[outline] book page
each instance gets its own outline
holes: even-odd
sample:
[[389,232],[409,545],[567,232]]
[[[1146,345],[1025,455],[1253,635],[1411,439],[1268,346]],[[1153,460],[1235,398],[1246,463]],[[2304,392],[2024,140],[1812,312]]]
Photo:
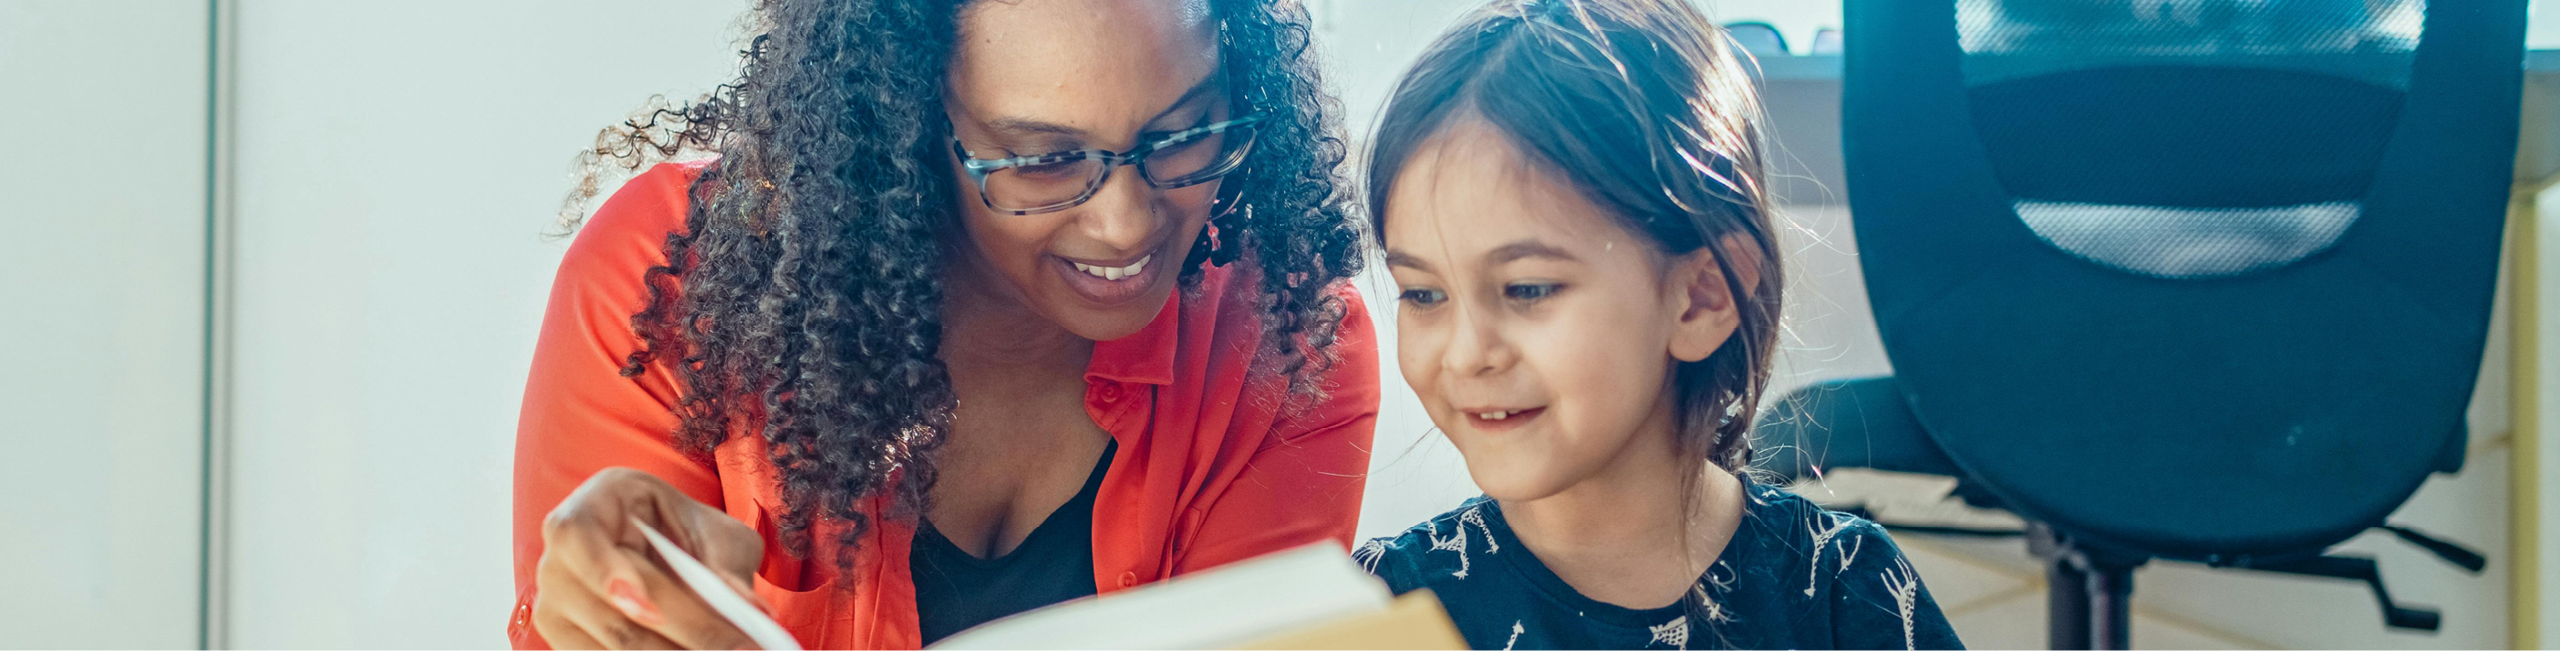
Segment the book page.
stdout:
[[1229,647],[1341,618],[1386,610],[1392,598],[1384,583],[1356,567],[1338,543],[1322,542],[1176,578],[1161,583],[1050,606],[1008,617],[956,634],[933,646],[937,649],[1051,648],[1056,649],[1188,649]]

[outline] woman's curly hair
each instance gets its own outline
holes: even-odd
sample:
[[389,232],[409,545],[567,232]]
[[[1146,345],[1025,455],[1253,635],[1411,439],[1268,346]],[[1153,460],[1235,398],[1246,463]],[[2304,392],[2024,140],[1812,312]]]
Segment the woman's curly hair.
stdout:
[[[940,350],[945,242],[966,240],[956,233],[958,183],[946,162],[950,130],[941,100],[959,16],[967,0],[760,0],[741,76],[686,106],[655,105],[603,133],[580,158],[584,176],[563,207],[565,226],[574,229],[606,172],[624,173],[688,153],[718,155],[694,183],[684,229],[665,238],[666,264],[645,275],[651,302],[631,320],[645,346],[621,370],[630,377],[652,363],[668,364],[684,383],[675,445],[702,456],[734,433],[763,436],[781,484],[780,539],[794,556],[809,554],[808,532],[819,517],[846,522],[840,538],[848,553],[870,524],[860,504],[889,490],[895,513],[919,514],[936,475],[933,457],[950,426],[956,399]],[[1360,270],[1361,227],[1336,189],[1346,150],[1310,44],[1309,17],[1297,0],[1208,0],[1223,28],[1230,83],[1244,103],[1270,115],[1247,162],[1223,182],[1238,185],[1241,209],[1218,221],[1220,245],[1240,248],[1262,302],[1263,348],[1297,396],[1321,392],[1309,378],[1328,364],[1344,308],[1330,287]],[[1201,268],[1183,269],[1185,287],[1195,287]]]

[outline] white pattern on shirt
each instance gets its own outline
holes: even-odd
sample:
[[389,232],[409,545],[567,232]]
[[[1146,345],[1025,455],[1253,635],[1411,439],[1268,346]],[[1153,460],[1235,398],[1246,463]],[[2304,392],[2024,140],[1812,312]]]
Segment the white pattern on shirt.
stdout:
[[1897,567],[1889,569],[1882,573],[1883,584],[1895,600],[1903,626],[1906,650],[1917,649],[1914,622],[1916,599],[1921,585],[1915,571],[1906,559],[1897,559]]
[[1453,577],[1464,580],[1469,575],[1470,563],[1466,549],[1466,536],[1463,525],[1458,525],[1458,531],[1446,539],[1440,537],[1436,519],[1428,522],[1430,530],[1428,535],[1433,551],[1455,551],[1460,557],[1460,568],[1452,573]]
[[1664,624],[1648,627],[1653,637],[1648,644],[1667,644],[1672,645],[1676,648],[1685,650],[1689,635],[1688,618],[1684,615]]
[[1807,585],[1802,592],[1809,597],[1815,595],[1822,548],[1830,544],[1834,538],[1850,526],[1851,520],[1835,513],[1824,512],[1821,518],[1807,521],[1807,527],[1812,539],[1812,554],[1808,561]]
[[1352,558],[1361,565],[1364,571],[1376,574],[1376,567],[1383,557],[1387,550],[1388,544],[1386,539],[1370,539],[1352,552]]

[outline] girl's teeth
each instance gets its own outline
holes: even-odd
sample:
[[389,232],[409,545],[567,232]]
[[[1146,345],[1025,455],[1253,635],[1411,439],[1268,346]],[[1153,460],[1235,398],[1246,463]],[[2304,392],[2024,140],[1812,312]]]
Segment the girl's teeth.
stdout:
[[1090,275],[1114,281],[1139,274],[1151,259],[1151,255],[1123,267],[1103,267],[1081,263],[1072,263],[1075,268]]
[[1499,411],[1497,412],[1489,412],[1482,415],[1482,417],[1488,420],[1505,420],[1513,412],[1507,411]]

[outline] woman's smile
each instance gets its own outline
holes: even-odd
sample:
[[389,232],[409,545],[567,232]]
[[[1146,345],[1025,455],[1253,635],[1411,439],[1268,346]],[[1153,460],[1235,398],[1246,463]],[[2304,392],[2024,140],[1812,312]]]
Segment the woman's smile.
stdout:
[[1097,306],[1115,306],[1145,297],[1174,265],[1158,259],[1160,253],[1147,253],[1133,260],[1089,260],[1049,255],[1049,265],[1060,279],[1082,299]]

